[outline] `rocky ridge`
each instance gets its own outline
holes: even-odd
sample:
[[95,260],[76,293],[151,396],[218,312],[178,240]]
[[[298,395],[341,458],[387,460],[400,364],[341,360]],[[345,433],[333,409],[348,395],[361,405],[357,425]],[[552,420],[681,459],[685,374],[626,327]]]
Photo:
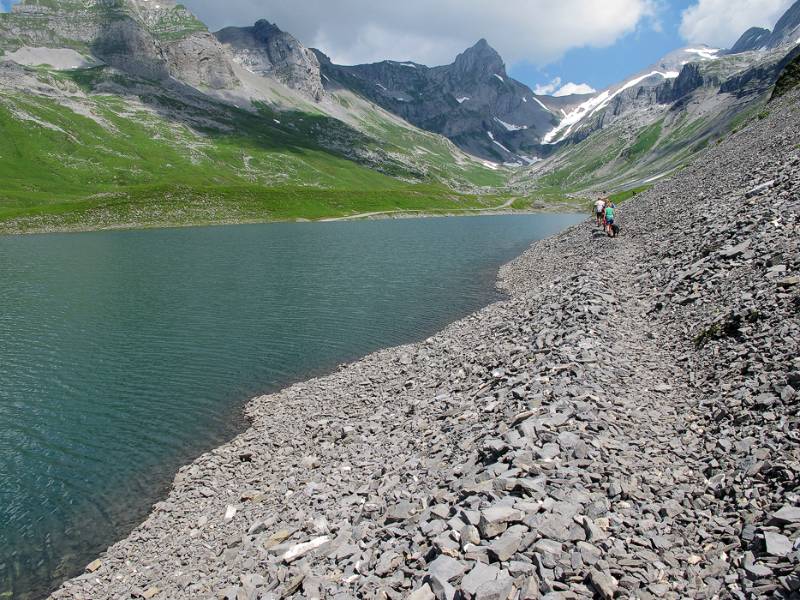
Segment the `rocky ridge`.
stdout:
[[162,81],[171,77],[195,87],[225,89],[236,87],[238,83],[226,55],[219,44],[202,23],[184,7],[173,0],[154,2],[147,0],[56,0],[46,3],[24,0],[11,8],[11,13],[0,15],[0,49],[10,52],[25,47],[71,48],[95,57],[124,72],[144,79]]
[[758,50],[766,47],[768,43],[772,32],[768,29],[757,27],[752,27],[745,32],[727,52],[729,54],[738,54],[744,52]]
[[463,52],[449,65],[432,67],[410,62],[383,61],[379,63],[351,66],[336,65],[324,54],[317,51],[326,85],[332,89],[343,87],[351,90],[419,127],[443,135],[468,152],[498,162],[528,164],[538,156],[537,148],[542,138],[559,121],[555,114],[538,102],[530,88],[508,76],[503,59],[485,40],[481,40],[472,47]]
[[178,472],[172,492],[140,527],[55,593],[52,598],[338,598],[487,599],[666,598],[796,598],[800,592],[800,395],[800,132],[797,128],[800,94],[795,90],[771,105],[770,114],[703,155],[697,162],[628,203],[621,211],[622,237],[609,240],[588,222],[535,246],[501,271],[501,284],[510,296],[420,343],[379,352],[329,375],[250,402],[252,428]]

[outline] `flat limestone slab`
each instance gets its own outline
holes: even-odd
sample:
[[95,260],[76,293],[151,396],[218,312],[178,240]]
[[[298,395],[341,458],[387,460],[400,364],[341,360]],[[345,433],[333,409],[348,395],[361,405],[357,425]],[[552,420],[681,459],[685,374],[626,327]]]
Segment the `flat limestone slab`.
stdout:
[[42,66],[47,65],[58,70],[65,70],[95,67],[104,63],[93,57],[85,56],[74,50],[61,48],[57,49],[44,47],[30,47],[24,46],[13,52],[5,54],[4,57],[24,66]]

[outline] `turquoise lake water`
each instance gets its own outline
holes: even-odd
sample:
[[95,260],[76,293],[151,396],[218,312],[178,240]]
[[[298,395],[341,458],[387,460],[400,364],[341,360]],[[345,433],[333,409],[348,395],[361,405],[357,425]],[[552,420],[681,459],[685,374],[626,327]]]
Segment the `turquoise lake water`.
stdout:
[[231,438],[244,427],[240,410],[247,399],[330,369],[375,350],[421,339],[498,298],[494,285],[498,268],[535,241],[583,219],[575,215],[517,215],[305,224],[282,224],[12,237],[0,238],[0,598],[40,598],[62,579],[80,573],[84,565],[143,520],[152,504],[167,492],[177,467]]

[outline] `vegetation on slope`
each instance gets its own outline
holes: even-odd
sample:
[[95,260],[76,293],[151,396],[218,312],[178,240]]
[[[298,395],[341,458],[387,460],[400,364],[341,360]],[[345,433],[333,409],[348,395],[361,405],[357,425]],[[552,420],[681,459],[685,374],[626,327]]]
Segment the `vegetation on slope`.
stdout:
[[[94,92],[100,84],[131,84],[100,68],[61,73],[41,72],[42,80],[71,91],[74,105],[66,106],[48,96],[9,91],[0,91],[0,231],[17,231],[324,218],[379,211],[454,211],[497,206],[503,199],[478,193],[477,186],[501,186],[506,172],[490,170],[474,160],[457,161],[451,148],[439,137],[383,122],[375,114],[373,127],[385,129],[385,138],[370,136],[320,113],[277,112],[265,105],[253,112],[205,100],[189,102],[156,88],[144,88],[137,97]],[[462,193],[453,190],[452,182],[461,182]]]
[[781,97],[799,85],[800,85],[800,54],[785,67],[776,84],[772,97],[773,99]]

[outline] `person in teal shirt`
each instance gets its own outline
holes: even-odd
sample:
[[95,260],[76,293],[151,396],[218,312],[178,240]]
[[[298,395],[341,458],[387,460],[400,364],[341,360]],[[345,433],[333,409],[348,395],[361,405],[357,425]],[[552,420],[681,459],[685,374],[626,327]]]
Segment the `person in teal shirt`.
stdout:
[[609,236],[612,236],[615,214],[615,206],[613,202],[609,201],[605,209],[605,213],[606,231]]

